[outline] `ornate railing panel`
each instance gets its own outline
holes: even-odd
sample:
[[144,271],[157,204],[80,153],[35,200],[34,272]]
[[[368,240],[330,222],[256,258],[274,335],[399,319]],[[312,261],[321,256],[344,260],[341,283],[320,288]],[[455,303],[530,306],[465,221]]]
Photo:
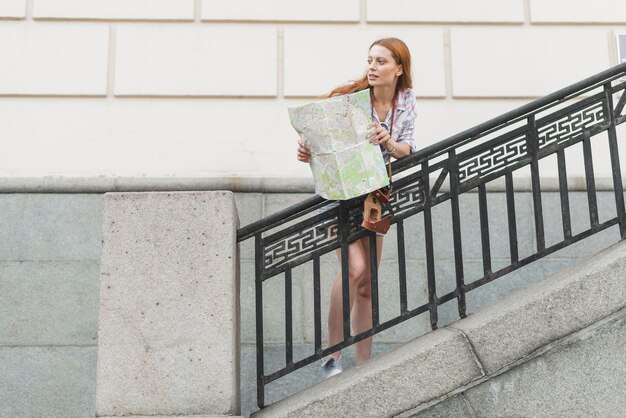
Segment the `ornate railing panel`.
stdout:
[[[362,340],[418,315],[428,312],[432,329],[437,327],[439,305],[456,298],[460,318],[466,315],[465,294],[470,291],[510,272],[614,225],[619,225],[620,237],[625,238],[626,219],[616,125],[626,122],[626,82],[619,80],[626,75],[626,64],[622,64],[470,129],[394,163],[395,179],[391,204],[397,231],[399,315],[384,322],[380,321],[378,301],[378,274],[376,266],[376,242],[374,234],[360,228],[363,197],[346,201],[337,206],[316,196],[238,230],[239,241],[255,238],[255,283],[257,346],[257,395],[259,407],[263,407],[265,385],[324,356]],[[348,287],[348,244],[370,234],[370,259],[372,274],[372,328],[356,335],[351,334]],[[320,262],[322,256],[338,249],[340,254],[343,289],[344,341],[331,347],[322,348]],[[285,309],[285,366],[268,374],[264,366],[263,297],[265,282],[277,277],[284,281]],[[294,361],[293,344],[292,270],[308,263],[312,264],[314,299],[314,353]],[[417,214],[422,214],[428,295],[428,302],[409,310],[407,298],[407,269],[405,257],[405,220]],[[432,209],[449,200],[455,270],[455,289],[442,295],[438,294],[435,273]],[[470,191],[477,191],[480,229],[480,242],[483,276],[466,284],[459,196]],[[572,232],[566,168],[566,149],[578,144],[582,145],[589,213],[589,228],[577,233]],[[509,264],[493,270],[488,214],[487,183],[502,179],[506,197]],[[557,158],[563,239],[546,246],[539,161],[552,155]],[[608,138],[616,213],[614,217],[600,223],[598,215],[591,138],[602,133]],[[520,258],[513,175],[518,170],[529,170],[532,188],[535,252]]]

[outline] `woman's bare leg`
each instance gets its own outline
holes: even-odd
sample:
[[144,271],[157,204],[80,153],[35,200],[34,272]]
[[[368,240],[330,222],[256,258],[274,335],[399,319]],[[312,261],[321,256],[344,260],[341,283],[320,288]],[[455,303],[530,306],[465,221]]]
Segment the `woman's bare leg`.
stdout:
[[[339,273],[334,282],[331,290],[328,321],[328,330],[329,338],[328,345],[332,346],[343,341],[343,308],[342,285],[342,274]],[[349,265],[349,302],[351,311],[357,296],[357,289],[359,284],[363,279],[365,273],[366,265],[364,253],[361,241],[359,240],[348,245]],[[340,354],[340,350],[332,355],[338,359]],[[337,254],[341,261],[341,253],[338,249]]]
[[[351,313],[351,323],[355,335],[368,330],[372,328],[372,300],[371,289],[370,250],[370,237],[368,236],[361,239],[365,261],[365,273],[357,288],[357,293]],[[371,352],[373,339],[370,337],[355,343],[356,364],[359,364],[371,358]],[[379,266],[381,258],[383,242],[383,237],[376,236],[376,251],[377,249],[376,259],[377,266]]]

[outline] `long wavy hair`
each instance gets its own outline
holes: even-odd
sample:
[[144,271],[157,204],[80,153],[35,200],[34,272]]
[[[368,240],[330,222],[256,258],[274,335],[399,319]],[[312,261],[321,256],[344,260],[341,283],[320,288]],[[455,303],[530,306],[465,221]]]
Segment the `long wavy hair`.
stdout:
[[[395,97],[401,91],[413,87],[411,72],[411,54],[406,44],[401,39],[390,37],[392,38],[384,38],[377,40],[370,45],[368,52],[374,45],[379,45],[388,49],[391,53],[392,57],[397,64],[402,66],[402,73],[399,77],[395,93]],[[368,71],[366,70],[362,77],[347,84],[342,85],[335,88],[325,97],[331,97],[340,95],[349,94],[366,89],[370,87],[367,75]]]

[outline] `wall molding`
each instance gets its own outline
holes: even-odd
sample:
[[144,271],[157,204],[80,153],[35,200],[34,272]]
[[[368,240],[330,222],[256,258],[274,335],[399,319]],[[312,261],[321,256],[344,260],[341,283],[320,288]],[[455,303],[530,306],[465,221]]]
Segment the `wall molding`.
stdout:
[[[106,176],[80,177],[56,176],[45,176],[43,177],[0,177],[0,193],[91,193],[169,191],[202,191],[229,190],[234,192],[253,193],[314,193],[314,184],[312,178],[262,177],[128,177]],[[583,176],[568,177],[568,191],[586,191],[586,180]],[[544,177],[540,179],[542,191],[551,192],[559,192],[559,185],[558,178]],[[532,192],[530,177],[514,177],[514,189],[519,192]],[[612,179],[607,177],[595,178],[596,191],[613,191]],[[505,192],[504,178],[489,182],[487,186],[487,192]],[[445,183],[440,190],[444,192],[449,190]],[[626,176],[622,181],[626,185]]]

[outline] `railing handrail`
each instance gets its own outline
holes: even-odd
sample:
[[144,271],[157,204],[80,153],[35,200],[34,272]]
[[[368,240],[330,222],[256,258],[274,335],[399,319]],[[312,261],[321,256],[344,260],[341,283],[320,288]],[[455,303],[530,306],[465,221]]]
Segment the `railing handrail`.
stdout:
[[[426,158],[442,152],[464,140],[470,139],[480,134],[493,129],[554,104],[574,94],[580,94],[581,90],[587,89],[603,83],[621,73],[626,72],[626,62],[617,65],[578,82],[563,88],[480,124],[424,148],[400,160],[394,162],[393,167],[396,172],[406,167],[414,166]],[[315,195],[280,211],[240,228],[237,232],[237,241],[243,241],[260,232],[270,229],[274,224],[285,222],[285,219],[295,215],[325,201],[322,197]]]

